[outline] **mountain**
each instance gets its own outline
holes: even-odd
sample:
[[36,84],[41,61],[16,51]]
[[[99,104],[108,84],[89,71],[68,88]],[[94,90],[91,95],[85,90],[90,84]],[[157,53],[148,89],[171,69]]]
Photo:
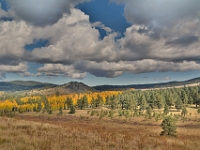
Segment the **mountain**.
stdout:
[[145,84],[139,84],[123,85],[104,85],[94,86],[93,88],[100,91],[109,90],[124,90],[132,88],[137,89],[144,89],[161,88],[172,87],[185,86],[185,85],[189,86],[196,85],[200,84],[200,77],[199,77],[197,78],[196,78],[184,81],[176,81],[161,83]]
[[63,85],[59,85],[51,88],[48,88],[40,90],[32,90],[30,94],[32,95],[36,94],[49,95],[59,94],[63,95],[61,94],[77,93],[81,93],[92,92],[96,91],[95,89],[83,83],[79,82],[70,82],[68,83]]
[[70,82],[66,84],[60,85],[52,84],[48,83],[44,83],[32,81],[18,81],[4,82],[0,82],[0,91],[12,91],[10,92],[19,91],[25,91],[31,95],[36,94],[42,94],[46,95],[57,94],[79,93],[92,92],[97,91],[116,90],[126,90],[131,88],[138,89],[149,89],[156,88],[175,87],[187,85],[195,85],[200,84],[200,76],[199,78],[195,78],[190,80],[184,81],[176,81],[163,83],[147,84],[141,84],[121,85],[103,85],[91,87],[83,83],[79,82]]
[[45,83],[38,82],[32,81],[12,81],[10,82],[0,82],[0,91],[23,91],[35,89],[41,89],[53,87],[57,86],[55,84]]

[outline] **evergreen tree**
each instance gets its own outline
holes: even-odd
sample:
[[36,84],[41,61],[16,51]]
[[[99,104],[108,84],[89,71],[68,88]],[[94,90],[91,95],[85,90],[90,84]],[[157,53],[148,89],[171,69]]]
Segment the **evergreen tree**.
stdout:
[[70,108],[69,114],[75,114],[75,109],[74,105],[71,105]]
[[184,104],[188,104],[188,97],[185,91],[183,89],[181,92],[181,99],[183,103]]
[[156,98],[153,92],[150,97],[150,100],[148,102],[149,105],[153,110],[156,106]]
[[186,116],[188,112],[185,106],[182,108],[182,110],[181,115],[185,117]]
[[67,107],[68,109],[71,108],[71,107],[73,104],[72,98],[67,97],[67,100],[66,98],[65,104],[67,104]]
[[175,102],[175,107],[177,110],[181,110],[183,106],[183,103],[181,99],[179,97]]
[[194,104],[196,104],[196,108],[198,104],[199,106],[200,102],[200,97],[197,91],[196,91],[193,96]]
[[40,100],[38,103],[37,109],[36,107],[36,112],[40,112],[42,109],[42,105]]
[[91,107],[94,108],[96,108],[97,104],[96,105],[96,100],[92,97],[91,103]]
[[152,108],[151,107],[147,107],[146,110],[146,114],[149,119],[153,118],[152,117]]
[[59,110],[59,115],[62,115],[63,114],[62,107],[60,107]]
[[169,106],[173,106],[174,104],[174,98],[172,93],[169,93],[166,97],[166,104]]
[[99,107],[103,105],[103,99],[98,93],[96,101],[96,107]]
[[169,112],[169,108],[167,104],[165,104],[164,109],[164,113],[166,116]]
[[132,99],[127,101],[127,109],[131,110],[135,109],[137,105],[135,99],[133,97]]
[[110,98],[111,100],[111,96],[106,96],[106,105],[110,105],[111,101]]
[[156,107],[159,109],[163,108],[164,104],[164,98],[160,93],[156,93],[155,95],[156,99]]
[[120,96],[119,104],[121,105],[121,106],[122,111],[127,103],[127,100],[123,94]]
[[43,97],[42,95],[41,100],[43,103],[44,104],[43,113],[48,112],[48,114],[51,108],[49,107],[51,107],[48,100],[44,95]]
[[140,102],[139,106],[140,104],[140,109],[143,110],[145,110],[146,106],[146,102],[145,97],[143,94],[140,98]]
[[114,96],[110,97],[110,104],[109,104],[111,109],[116,109],[118,107],[118,103],[117,98],[114,94]]
[[176,123],[176,119],[171,116],[166,116],[162,122],[162,124],[161,125],[163,130],[160,135],[161,135],[164,136],[162,135],[172,136],[176,136],[176,127],[177,129]]
[[84,109],[88,107],[88,100],[86,96],[84,95],[83,97],[77,100],[77,107],[80,109]]

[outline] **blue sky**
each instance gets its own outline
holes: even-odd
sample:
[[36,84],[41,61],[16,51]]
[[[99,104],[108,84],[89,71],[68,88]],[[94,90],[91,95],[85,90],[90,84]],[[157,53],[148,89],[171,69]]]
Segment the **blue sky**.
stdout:
[[31,80],[59,84],[63,84],[72,81],[78,81],[93,86],[93,85],[112,84],[116,85],[152,83],[174,81],[181,81],[197,77],[199,77],[200,63],[200,44],[199,40],[200,36],[200,0],[153,0],[129,0],[125,1],[119,0],[28,0],[0,0],[0,80],[4,81],[19,80]]

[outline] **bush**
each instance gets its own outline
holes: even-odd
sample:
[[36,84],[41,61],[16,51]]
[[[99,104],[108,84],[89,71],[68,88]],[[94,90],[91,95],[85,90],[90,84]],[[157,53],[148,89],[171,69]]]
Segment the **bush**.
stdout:
[[197,112],[200,113],[200,108],[198,108]]
[[109,111],[108,116],[108,117],[113,118],[114,116],[114,111],[113,110]]
[[176,123],[176,119],[171,116],[166,116],[162,122],[162,124],[161,125],[163,130],[160,135],[163,136],[163,135],[170,136],[175,136],[176,138],[176,127],[177,129]]
[[75,107],[72,105],[71,104],[69,114],[75,114]]
[[94,116],[95,115],[95,111],[93,109],[91,112],[91,116]]
[[130,117],[130,113],[129,110],[126,110],[124,113],[124,115],[126,118]]
[[124,114],[125,113],[121,110],[119,110],[118,113],[119,117],[123,116]]

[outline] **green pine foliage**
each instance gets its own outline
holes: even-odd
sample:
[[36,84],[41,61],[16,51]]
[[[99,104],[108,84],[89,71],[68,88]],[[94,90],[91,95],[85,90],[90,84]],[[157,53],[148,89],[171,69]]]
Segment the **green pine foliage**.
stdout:
[[166,103],[164,109],[164,115],[167,115],[169,112],[169,107]]
[[179,97],[175,102],[175,107],[177,110],[181,110],[183,106],[183,103],[181,99]]
[[161,125],[163,130],[160,135],[162,136],[166,135],[167,136],[172,136],[176,137],[177,136],[176,133],[177,126],[176,123],[176,119],[171,116],[165,116],[164,120],[163,120]]
[[182,108],[182,110],[181,115],[185,117],[186,116],[188,112],[185,106]]
[[69,114],[75,114],[76,111],[74,105],[71,105],[70,108]]

